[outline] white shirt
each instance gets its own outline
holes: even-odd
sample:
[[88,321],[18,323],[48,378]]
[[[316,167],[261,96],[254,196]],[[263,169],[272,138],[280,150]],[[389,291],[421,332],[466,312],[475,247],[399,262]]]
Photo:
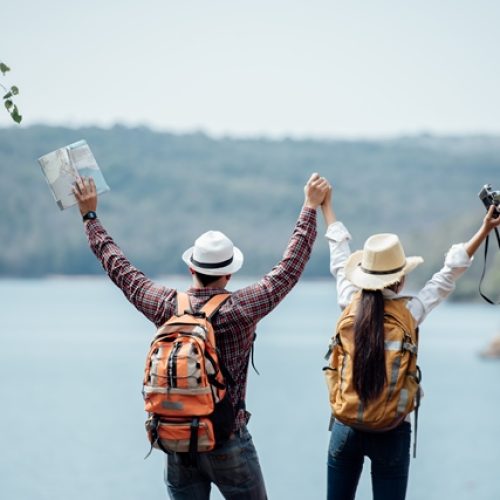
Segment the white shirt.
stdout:
[[[452,245],[445,258],[444,264],[440,271],[435,274],[415,296],[411,296],[407,304],[409,310],[416,321],[417,325],[421,323],[432,310],[449,296],[455,288],[455,283],[471,264],[472,260],[466,252],[464,243]],[[351,235],[341,221],[336,221],[329,226],[325,235],[329,242],[330,254],[330,271],[336,280],[337,286],[338,303],[342,310],[351,302],[353,294],[360,289],[345,278],[344,265],[351,252],[349,245]],[[383,289],[384,297],[390,299],[398,297],[392,290]]]

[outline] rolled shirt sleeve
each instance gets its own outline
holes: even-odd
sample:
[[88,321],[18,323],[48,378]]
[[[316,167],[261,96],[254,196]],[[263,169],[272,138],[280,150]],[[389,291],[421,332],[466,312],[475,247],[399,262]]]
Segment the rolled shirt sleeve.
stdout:
[[122,251],[102,226],[98,219],[85,222],[85,229],[91,250],[100,261],[105,271],[116,286],[121,289],[126,298],[142,313],[150,320],[158,326],[173,313],[176,302],[176,290],[156,284],[131,264]]
[[349,232],[342,222],[337,221],[329,225],[325,235],[329,243],[330,255],[330,271],[336,281],[337,287],[337,298],[339,306],[343,309],[350,303],[353,294],[360,289],[346,279],[344,269],[345,263],[351,253],[349,242],[352,238]]
[[291,290],[299,280],[310,257],[316,236],[316,221],[317,217],[316,210],[308,207],[303,207],[300,214],[282,259],[276,266],[259,281],[254,284],[239,290],[233,294],[233,301],[237,302],[245,318],[250,321],[256,322],[271,312]]
[[456,281],[460,278],[471,264],[473,259],[466,252],[464,243],[459,243],[452,246],[446,255],[443,267],[436,273],[432,277],[425,285],[416,296],[409,301],[408,308],[419,325],[432,310],[449,296],[454,290],[456,285]]

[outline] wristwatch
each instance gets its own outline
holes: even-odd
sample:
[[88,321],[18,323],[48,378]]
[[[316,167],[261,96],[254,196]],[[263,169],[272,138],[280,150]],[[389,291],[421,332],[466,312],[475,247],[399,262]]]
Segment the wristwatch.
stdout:
[[90,211],[86,213],[82,216],[83,221],[91,220],[95,220],[97,217],[97,215],[95,211]]

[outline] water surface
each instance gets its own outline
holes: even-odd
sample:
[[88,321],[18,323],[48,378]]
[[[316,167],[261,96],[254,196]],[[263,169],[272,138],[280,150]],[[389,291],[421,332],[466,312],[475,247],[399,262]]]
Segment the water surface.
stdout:
[[[154,329],[123,297],[120,291],[104,278],[81,278],[77,279],[0,280],[0,460],[1,474],[0,497],[7,500],[119,500],[160,499],[166,497],[162,479],[162,454],[156,451],[148,460],[142,460],[149,448],[143,428],[145,417],[140,389],[146,352]],[[420,364],[423,370],[425,395],[419,418],[418,457],[411,464],[408,500],[498,500],[500,496],[500,362],[481,360],[477,354],[500,329],[499,309],[485,304],[445,304],[432,313],[421,329]],[[338,313],[332,281],[301,282],[282,304],[259,325],[255,356],[260,375],[250,372],[247,406],[253,415],[249,427],[259,452],[270,499],[286,500],[323,499],[325,494],[329,407],[322,373],[323,357]],[[371,499],[367,461],[358,492],[358,499]],[[186,288],[188,281],[163,279],[174,287]],[[233,288],[243,284],[234,280]]]

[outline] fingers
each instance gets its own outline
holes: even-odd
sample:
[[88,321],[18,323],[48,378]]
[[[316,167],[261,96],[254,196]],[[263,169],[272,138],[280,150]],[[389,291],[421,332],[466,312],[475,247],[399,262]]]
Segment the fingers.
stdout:
[[304,189],[305,195],[305,204],[311,208],[316,208],[324,202],[328,194],[330,187],[328,180],[323,177],[320,177],[318,173],[313,173],[309,179]]
[[489,233],[493,228],[496,228],[500,226],[500,213],[497,209],[497,207],[493,204],[488,207],[488,209],[486,215],[484,219],[484,223]]
[[310,188],[318,190],[325,193],[331,189],[331,187],[327,179],[318,175],[319,176],[315,177],[312,181],[311,179],[309,185]]
[[74,184],[73,191],[76,194],[74,195],[80,196],[83,194],[84,186],[82,178],[78,178],[75,182]]
[[327,191],[329,187],[329,183],[326,178],[321,177],[318,181],[317,185],[315,186],[319,189],[323,191]]
[[96,193],[96,187],[94,179],[91,176],[89,179],[89,185],[90,193],[93,195],[97,194]]
[[316,187],[321,186],[322,188],[325,184],[329,184],[326,178],[325,177],[321,177],[318,173],[313,173],[307,182],[307,185],[312,187]]
[[311,184],[314,180],[315,181],[320,178],[319,174],[317,173],[313,173],[307,182],[307,184]]
[[497,212],[496,209],[495,205],[491,204],[488,208],[485,219],[489,222],[493,222],[496,217]]
[[491,205],[488,210],[487,217],[492,225],[497,228],[500,224],[500,213],[497,206],[493,205]]
[[73,192],[78,201],[88,196],[92,196],[96,194],[96,188],[94,180],[91,176],[90,178],[84,177],[86,178],[79,178],[74,182]]
[[499,213],[496,205],[492,204],[491,204],[488,209],[487,213],[487,217],[491,219],[492,219],[497,217]]

